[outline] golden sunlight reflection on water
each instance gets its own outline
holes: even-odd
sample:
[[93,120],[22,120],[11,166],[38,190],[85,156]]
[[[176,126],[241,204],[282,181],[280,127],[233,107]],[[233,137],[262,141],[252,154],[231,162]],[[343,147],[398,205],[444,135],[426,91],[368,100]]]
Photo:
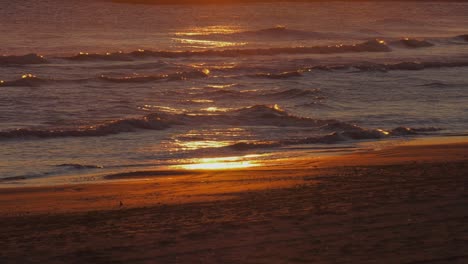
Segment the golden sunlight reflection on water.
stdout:
[[175,35],[178,36],[199,36],[217,34],[229,34],[238,33],[242,31],[240,28],[232,26],[224,25],[215,25],[217,26],[200,27],[196,27],[187,29],[185,32],[176,32]]
[[195,48],[220,48],[227,47],[240,46],[244,46],[248,43],[244,42],[234,42],[224,41],[204,40],[193,39],[183,38],[174,38],[173,40],[182,44],[186,47]]
[[189,170],[213,170],[236,169],[253,167],[261,165],[258,158],[262,155],[246,155],[244,156],[218,157],[216,158],[198,158],[190,160],[191,164],[177,165],[176,167]]
[[207,39],[207,37],[215,35],[226,35],[241,32],[240,29],[232,26],[220,25],[216,25],[218,26],[200,27],[190,28],[182,32],[176,32],[175,34],[176,38],[173,38],[173,40],[191,48],[218,48],[238,46],[243,46],[249,44],[245,42],[223,41]]
[[[191,130],[184,134],[174,138],[175,143],[174,148],[179,151],[194,150],[208,148],[219,148],[226,147],[233,144],[237,142],[231,138],[236,137],[245,138],[250,134],[243,129],[233,127],[235,128],[224,129],[218,130],[214,129],[204,130]],[[232,140],[226,140],[226,136],[230,137]]]
[[230,141],[223,141],[205,140],[201,140],[199,141],[198,141],[177,142],[178,148],[182,150],[194,150],[206,148],[218,148],[227,146],[232,144],[232,142]]

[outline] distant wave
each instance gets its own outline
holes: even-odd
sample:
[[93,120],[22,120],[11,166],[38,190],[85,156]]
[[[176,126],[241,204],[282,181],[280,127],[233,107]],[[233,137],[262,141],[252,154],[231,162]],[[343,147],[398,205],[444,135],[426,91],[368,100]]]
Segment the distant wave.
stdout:
[[[0,66],[8,66],[38,64],[43,64],[58,60],[59,62],[68,61],[134,61],[139,59],[152,58],[179,58],[202,57],[232,57],[253,56],[258,55],[269,56],[283,54],[332,54],[362,52],[387,52],[391,51],[391,46],[396,46],[410,48],[418,48],[435,46],[435,44],[429,41],[410,38],[404,38],[396,41],[390,41],[388,46],[384,40],[371,40],[355,44],[342,44],[323,46],[297,47],[261,48],[239,49],[229,49],[219,50],[219,49],[175,51],[163,51],[139,50],[128,52],[117,52],[95,53],[81,52],[73,56],[59,57],[46,57],[33,53],[22,55],[18,55],[0,56]],[[217,34],[220,35],[245,34],[250,35],[264,35],[276,37],[278,35],[315,36],[319,39],[326,39],[334,34],[326,33],[320,33],[294,30],[283,27],[275,27],[266,29],[225,34]],[[128,67],[138,69],[164,65],[163,62],[152,62],[145,65],[128,65]],[[468,43],[468,34],[451,37],[445,39],[453,41],[446,44],[457,44],[452,40],[461,40]],[[362,31],[375,35],[379,35],[380,33],[367,30]],[[107,68],[119,68],[119,65],[108,65]]]
[[255,49],[236,49],[214,50],[192,51],[156,51],[140,50],[127,53],[122,52],[101,54],[91,53],[81,53],[74,56],[61,58],[66,60],[79,61],[108,60],[111,61],[126,61],[144,58],[177,58],[200,57],[231,57],[254,56],[260,55],[265,56],[284,54],[327,54],[342,53],[365,52],[388,52],[392,50],[383,42],[376,40],[372,40],[361,43],[349,45],[320,46],[306,47],[263,48]]
[[289,89],[277,92],[269,93],[264,93],[260,96],[265,97],[280,99],[298,98],[311,96],[312,95],[316,95],[320,93],[320,90],[316,89],[312,90],[307,90],[295,88],[291,88],[293,89]]
[[41,64],[49,62],[42,56],[32,53],[30,54],[15,56],[0,56],[0,65],[18,65],[37,64]]
[[436,68],[445,68],[464,67],[468,67],[468,61],[464,61],[460,60],[461,61],[405,61],[393,63],[358,63],[321,65],[316,65],[304,68],[298,69],[301,71],[306,72],[304,71],[321,70],[327,71],[344,70],[357,69],[361,71],[383,71],[406,70],[420,70]]
[[30,74],[25,74],[21,76],[21,78],[14,80],[8,81],[0,80],[0,88],[1,86],[10,87],[37,87],[48,84],[53,83],[59,83],[57,82],[63,83],[67,82],[72,83],[76,83],[89,81],[91,79],[70,79],[72,80],[58,79],[44,78],[28,73]]
[[180,36],[186,36],[191,38],[200,39],[239,39],[248,38],[287,39],[329,39],[334,38],[338,35],[331,33],[326,33],[305,31],[301,30],[290,29],[284,26],[277,26],[275,27],[262,29],[228,33],[220,33],[198,34],[180,34]]
[[299,71],[288,71],[290,72],[272,73],[259,73],[247,75],[250,77],[264,78],[273,79],[286,79],[296,77],[301,77],[302,75],[303,74]]
[[32,74],[25,74],[19,79],[11,81],[6,81],[0,80],[0,86],[19,87],[36,87],[48,82],[52,81],[52,80],[40,78]]
[[[418,71],[427,69],[468,67],[468,60],[449,60],[447,61],[404,61],[392,63],[382,63],[360,62],[340,64],[324,64],[301,67],[297,69],[280,72],[273,70],[270,72],[262,70],[263,72],[234,75],[236,77],[263,78],[268,79],[278,80],[302,77],[308,72],[315,71],[330,71],[357,70],[363,72],[382,71],[380,72],[393,71]],[[148,75],[110,76],[102,75],[96,77],[84,79],[60,79],[44,78],[31,74],[25,74],[18,79],[12,80],[0,80],[0,87],[37,87],[54,83],[80,83],[99,80],[100,81],[115,83],[148,83],[158,81],[179,81],[206,78],[212,75],[209,69],[199,69],[162,74]],[[252,94],[237,91],[218,89],[220,90],[206,92],[203,96],[207,97],[232,96],[244,97]],[[241,66],[230,69],[225,69],[220,72],[226,73],[238,71],[241,72],[251,72],[254,70],[248,66]]]
[[[156,81],[160,80],[173,81],[178,81],[183,80],[204,78],[208,77],[210,72],[206,69],[199,70],[179,72],[157,75],[136,75],[120,77],[114,77],[103,75],[99,76],[98,80],[109,82],[118,83],[143,83]],[[8,81],[0,80],[0,87],[38,87],[45,84],[61,82],[69,82],[73,83],[90,81],[91,80],[95,80],[95,78],[81,79],[70,80],[56,79],[51,79],[38,77],[32,74],[25,74],[19,79]]]
[[168,74],[156,75],[139,75],[120,77],[111,77],[102,75],[98,78],[105,81],[119,83],[143,83],[156,81],[161,80],[176,81],[181,80],[196,79],[208,77],[210,72],[206,69],[200,70],[172,73]]
[[460,35],[456,37],[460,39],[461,39],[467,42],[468,42],[468,34],[463,34],[465,35]]
[[421,40],[408,38],[404,38],[397,41],[391,42],[391,45],[394,45],[409,48],[420,48],[431,47],[435,45],[425,40]]
[[[301,127],[314,128],[320,131],[325,131],[334,132],[333,136],[326,137],[327,141],[353,139],[376,139],[388,136],[400,135],[411,135],[426,132],[436,131],[436,128],[425,129],[397,128],[390,131],[386,131],[375,129],[367,129],[348,123],[330,119],[316,119],[292,115],[281,109],[276,105],[272,106],[262,105],[256,105],[254,106],[232,110],[213,115],[214,114],[206,115],[185,113],[181,114],[167,114],[153,113],[141,118],[131,118],[118,120],[86,127],[80,127],[76,129],[20,129],[5,131],[0,131],[0,139],[31,138],[87,137],[103,136],[127,132],[134,132],[140,129],[147,130],[159,130],[166,129],[174,125],[186,125],[190,126],[211,125],[254,126]],[[323,143],[323,137],[319,140],[316,138],[308,138],[304,139],[282,142],[279,144],[298,144]],[[249,146],[238,145],[233,148],[244,148]]]
[[241,33],[236,33],[230,34],[236,36],[244,36],[267,37],[273,37],[300,38],[319,38],[323,39],[330,36],[330,34],[325,33],[311,32],[299,30],[289,29],[283,26],[277,26],[275,27],[257,30],[240,32]]
[[461,61],[445,62],[441,61],[441,62],[436,61],[432,62],[429,61],[425,62],[403,62],[392,64],[373,64],[363,65],[365,64],[357,65],[352,66],[364,71],[368,71],[383,70],[387,71],[396,70],[421,70],[435,68],[441,68],[448,67],[446,68],[461,67],[468,67],[468,61]]
[[377,24],[381,24],[391,26],[402,26],[407,27],[407,25],[420,26],[427,26],[427,23],[423,21],[414,20],[399,18],[388,18],[384,19],[378,20],[373,23]]
[[269,92],[253,90],[251,91],[243,91],[229,90],[223,89],[212,91],[206,91],[195,95],[201,98],[218,99],[216,100],[226,99],[228,100],[233,98],[240,99],[257,99],[280,100],[300,98],[314,99],[310,97],[319,97],[323,99],[324,97],[320,95],[321,91],[316,89],[310,90],[301,89],[297,88],[291,88],[291,89]]
[[448,85],[442,82],[431,82],[429,83],[428,83],[420,85],[420,86],[429,87],[434,87],[438,88],[441,87],[445,87]]

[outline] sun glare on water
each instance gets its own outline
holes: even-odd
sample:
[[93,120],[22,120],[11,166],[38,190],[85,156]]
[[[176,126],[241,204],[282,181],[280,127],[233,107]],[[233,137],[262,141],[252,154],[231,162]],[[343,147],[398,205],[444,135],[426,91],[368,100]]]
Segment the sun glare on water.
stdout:
[[217,170],[236,169],[253,167],[260,166],[259,162],[254,159],[261,155],[247,155],[245,156],[224,157],[214,158],[207,158],[193,159],[193,164],[179,165],[178,167],[189,170]]
[[221,48],[237,46],[243,46],[249,44],[245,42],[227,41],[216,40],[210,39],[203,39],[203,37],[216,36],[224,36],[240,32],[239,28],[223,25],[217,25],[219,26],[201,27],[190,28],[185,31],[181,32],[175,32],[174,36],[173,41],[177,42],[187,47],[196,48]]

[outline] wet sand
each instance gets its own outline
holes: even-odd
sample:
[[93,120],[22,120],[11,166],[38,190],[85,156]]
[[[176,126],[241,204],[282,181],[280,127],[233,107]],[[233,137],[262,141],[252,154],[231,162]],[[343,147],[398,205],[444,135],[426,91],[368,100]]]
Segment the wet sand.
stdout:
[[336,157],[295,160],[284,166],[225,171],[197,171],[189,173],[150,172],[146,175],[115,175],[128,181],[80,185],[0,189],[0,263],[7,263],[435,263],[468,263],[468,144],[466,140],[458,143],[426,142],[422,145],[406,145]]

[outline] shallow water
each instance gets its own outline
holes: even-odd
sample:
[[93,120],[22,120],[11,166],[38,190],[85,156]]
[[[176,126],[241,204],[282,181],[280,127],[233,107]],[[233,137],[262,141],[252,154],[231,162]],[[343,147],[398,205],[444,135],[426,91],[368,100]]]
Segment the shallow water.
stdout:
[[23,1],[19,3],[1,0],[0,8],[0,76],[0,178],[11,178],[3,183],[16,185],[27,184],[27,179],[59,177],[64,181],[79,182],[99,179],[92,175],[170,167],[219,169],[255,166],[269,160],[355,150],[362,141],[377,143],[389,139],[407,139],[424,136],[464,134],[468,132],[468,36],[468,3],[448,3],[442,2],[418,3],[393,2],[261,4],[213,6],[154,6],[119,4],[96,1]]

